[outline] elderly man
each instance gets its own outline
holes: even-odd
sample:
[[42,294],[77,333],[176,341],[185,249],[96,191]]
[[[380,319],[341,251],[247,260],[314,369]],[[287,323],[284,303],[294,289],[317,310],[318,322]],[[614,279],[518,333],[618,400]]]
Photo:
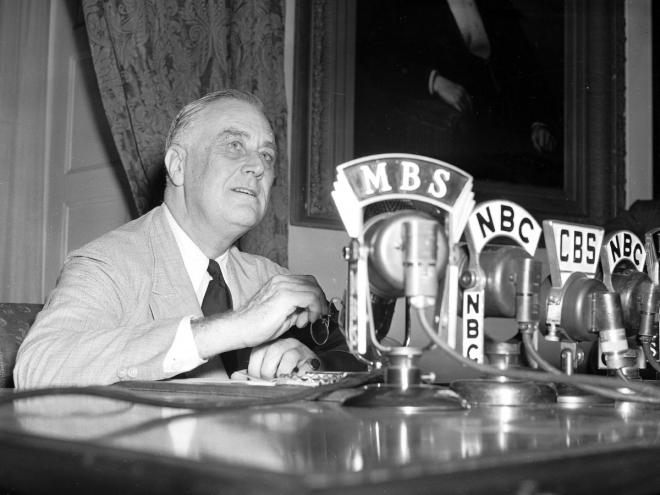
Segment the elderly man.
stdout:
[[210,94],[184,108],[175,119],[167,137],[165,163],[168,177],[163,206],[69,254],[56,287],[19,350],[13,378],[18,388],[66,385],[103,385],[125,380],[160,380],[183,374],[188,377],[226,377],[236,369],[247,369],[250,375],[268,378],[284,374],[307,372],[319,366],[323,369],[359,369],[339,331],[332,332],[328,342],[313,351],[301,342],[309,332],[297,332],[298,340],[291,335],[330,311],[324,293],[312,276],[291,275],[288,271],[265,258],[240,252],[233,244],[263,218],[267,207],[277,155],[274,136],[259,99],[250,94],[230,89]]

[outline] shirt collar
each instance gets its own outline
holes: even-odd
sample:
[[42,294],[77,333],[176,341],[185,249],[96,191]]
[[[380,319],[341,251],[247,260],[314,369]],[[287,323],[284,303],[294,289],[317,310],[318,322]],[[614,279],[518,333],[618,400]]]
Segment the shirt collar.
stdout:
[[[186,270],[194,288],[198,288],[202,282],[211,278],[207,271],[209,259],[185,232],[174,218],[166,204],[162,203],[168,223],[172,231],[182,256]],[[224,272],[228,252],[226,252],[216,259]]]

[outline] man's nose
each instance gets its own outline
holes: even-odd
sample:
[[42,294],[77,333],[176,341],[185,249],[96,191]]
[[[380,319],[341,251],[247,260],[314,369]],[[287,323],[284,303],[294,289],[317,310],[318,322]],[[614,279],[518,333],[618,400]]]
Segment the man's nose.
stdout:
[[265,167],[263,163],[259,152],[253,152],[249,153],[243,166],[242,167],[242,172],[246,174],[252,174],[259,178],[260,178],[264,175]]

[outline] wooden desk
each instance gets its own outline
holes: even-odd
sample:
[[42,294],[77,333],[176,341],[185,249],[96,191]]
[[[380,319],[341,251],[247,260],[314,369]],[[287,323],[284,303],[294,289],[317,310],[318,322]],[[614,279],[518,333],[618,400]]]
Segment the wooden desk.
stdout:
[[[410,414],[384,409],[348,408],[335,401],[304,401],[270,407],[200,413],[85,396],[55,396],[19,400],[0,407],[0,488],[9,493],[268,493],[376,493],[380,494],[423,493],[551,494],[560,493],[654,493],[660,492],[660,410],[610,405],[521,407],[496,407]],[[219,386],[182,390],[163,385],[139,394],[191,400],[235,400],[241,389]],[[268,394],[289,392],[285,388]]]

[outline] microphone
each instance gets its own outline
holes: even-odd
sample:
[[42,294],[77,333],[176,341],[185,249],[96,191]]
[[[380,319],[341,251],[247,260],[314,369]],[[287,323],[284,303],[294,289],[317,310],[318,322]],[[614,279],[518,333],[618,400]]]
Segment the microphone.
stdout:
[[388,335],[398,297],[410,297],[411,306],[421,308],[434,305],[438,289],[438,281],[444,277],[449,250],[446,236],[439,229],[442,210],[429,204],[405,199],[398,199],[372,203],[365,208],[365,244],[369,247],[368,276],[370,283],[370,300],[377,339],[380,341]]

